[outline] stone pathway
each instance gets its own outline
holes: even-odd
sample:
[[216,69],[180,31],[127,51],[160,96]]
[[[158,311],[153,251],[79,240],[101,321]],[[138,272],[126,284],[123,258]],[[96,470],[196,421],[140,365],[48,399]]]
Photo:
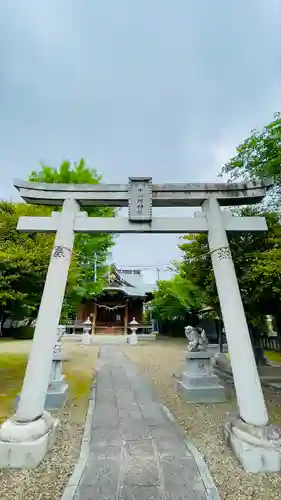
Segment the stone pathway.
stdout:
[[217,495],[208,495],[195,460],[184,442],[184,438],[168,417],[160,405],[148,381],[139,375],[136,368],[121,352],[117,346],[104,346],[101,350],[97,379],[95,408],[89,458],[76,495],[74,500],[203,500],[218,499]]

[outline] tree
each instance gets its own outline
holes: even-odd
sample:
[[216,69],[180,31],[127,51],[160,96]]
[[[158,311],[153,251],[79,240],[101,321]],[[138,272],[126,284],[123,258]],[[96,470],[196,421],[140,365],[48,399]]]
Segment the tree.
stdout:
[[[281,325],[280,303],[281,299],[281,237],[280,214],[274,211],[270,212],[260,207],[245,207],[234,211],[236,215],[248,216],[253,215],[259,215],[267,217],[268,231],[263,233],[237,233],[229,235],[229,242],[244,306],[248,322],[252,333],[256,340],[260,333],[266,330],[265,315],[274,315],[276,323]],[[220,310],[216,287],[206,235],[205,234],[184,237],[187,241],[179,246],[183,253],[183,262],[182,267],[186,277],[193,282],[206,293],[205,299],[206,305],[213,307],[219,315]]]
[[[280,212],[281,200],[281,113],[275,113],[274,118],[269,124],[265,126],[261,132],[254,130],[250,136],[237,148],[236,154],[222,169],[221,174],[229,174],[231,181],[240,178],[254,181],[261,178],[269,177],[273,179],[273,187],[265,201],[264,206],[270,207],[274,210]],[[281,314],[276,309],[276,302],[278,305],[277,309],[279,310],[279,299],[280,253],[278,230],[279,219],[278,221],[278,214],[275,214],[275,232],[278,242],[272,243],[272,245],[255,264],[251,271],[255,272],[257,286],[260,294],[262,286],[264,291],[263,298],[263,307],[273,309],[278,331],[281,339]],[[268,307],[271,300],[272,308]],[[255,291],[253,287],[252,292]]]
[[[76,283],[74,287],[70,287],[72,290],[70,294],[68,286],[63,307],[63,314],[66,315],[70,314],[74,315],[78,304],[85,298],[96,295],[100,293],[105,283],[105,264],[109,250],[114,244],[114,236],[102,233],[93,235],[83,234],[77,234],[75,238],[74,253],[76,260]],[[58,169],[53,168],[43,164],[41,166],[41,170],[30,172],[29,180],[34,182],[57,183],[79,183],[98,184],[102,178],[95,169],[91,169],[87,167],[83,158],[77,163],[72,164],[68,161],[63,161]],[[111,217],[115,215],[114,209],[105,206],[103,207],[90,207],[85,209],[90,217]],[[53,209],[59,209],[55,206]]]
[[230,161],[223,166],[221,174],[229,174],[231,180],[241,179],[256,180],[263,178],[273,178],[274,186],[271,192],[271,200],[275,205],[280,207],[281,197],[281,113],[276,113],[273,120],[269,124],[265,126],[261,132],[254,130],[250,136],[240,145],[237,147],[236,154]]
[[199,310],[203,303],[203,299],[204,293],[191,281],[184,277],[181,270],[181,266],[177,266],[177,274],[169,280],[160,280],[158,283],[158,289],[154,292],[154,296],[151,302],[153,316],[161,321],[163,326],[167,326],[169,330],[175,329],[183,332],[183,328],[187,323],[187,321],[196,322],[195,318]]
[[26,315],[32,316],[39,305],[53,242],[53,235],[43,235],[39,233],[19,233],[16,228],[19,217],[25,215],[49,215],[51,210],[47,207],[37,207],[21,203],[16,204],[7,202],[0,202],[0,225],[1,229],[0,250],[0,313],[1,321],[8,317],[15,319],[21,319]]

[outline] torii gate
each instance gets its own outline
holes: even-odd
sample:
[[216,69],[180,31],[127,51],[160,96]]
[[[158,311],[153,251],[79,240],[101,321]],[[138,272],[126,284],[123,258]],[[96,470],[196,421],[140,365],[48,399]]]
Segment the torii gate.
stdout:
[[[226,232],[266,231],[267,227],[264,217],[235,217],[229,212],[222,212],[220,206],[228,206],[252,204],[261,201],[271,185],[271,181],[242,183],[192,184],[152,184],[152,179],[145,177],[130,177],[128,185],[50,184],[15,181],[15,186],[24,200],[29,203],[62,206],[62,211],[49,217],[20,217],[17,228],[21,231],[55,232],[56,235],[36,324],[34,337],[16,415],[5,422],[0,429],[0,467],[23,467],[31,463],[36,467],[53,441],[56,424],[50,415],[44,411],[44,406],[52,360],[52,354],[63,301],[74,240],[75,232],[96,233],[192,233],[207,232],[210,251],[227,339],[240,415],[243,434],[251,435],[251,429],[267,429],[268,416],[251,344],[249,333]],[[202,212],[196,212],[194,218],[179,218],[153,217],[152,211],[153,207],[175,206],[202,207]],[[87,217],[86,212],[80,212],[80,207],[100,206],[129,207],[128,218],[117,217],[109,218]],[[272,463],[266,465],[272,471]]]

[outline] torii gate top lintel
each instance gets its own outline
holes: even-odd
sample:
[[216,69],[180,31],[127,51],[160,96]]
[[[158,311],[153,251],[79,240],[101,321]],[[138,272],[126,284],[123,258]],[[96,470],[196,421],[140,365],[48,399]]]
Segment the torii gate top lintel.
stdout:
[[123,207],[129,205],[130,198],[139,185],[143,186],[145,194],[151,199],[151,204],[156,207],[181,206],[198,207],[207,199],[215,197],[222,206],[230,206],[246,204],[253,204],[261,201],[272,184],[272,179],[267,179],[260,181],[232,183],[180,183],[152,184],[152,177],[129,177],[129,184],[65,184],[29,182],[18,180],[14,180],[14,185],[24,200],[28,203],[57,206],[62,205],[65,199],[72,198],[76,200],[83,206],[99,206],[103,205],[115,207]]

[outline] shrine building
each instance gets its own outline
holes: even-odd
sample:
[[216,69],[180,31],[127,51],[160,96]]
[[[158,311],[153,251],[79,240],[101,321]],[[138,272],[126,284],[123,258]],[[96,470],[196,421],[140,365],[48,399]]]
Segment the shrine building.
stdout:
[[122,335],[127,334],[129,324],[134,318],[139,324],[139,328],[138,333],[150,333],[152,330],[152,322],[143,320],[145,304],[152,299],[152,292],[156,289],[156,285],[151,285],[145,284],[143,278],[141,270],[118,269],[113,265],[111,272],[108,278],[108,283],[99,296],[94,298],[85,300],[80,306],[76,318],[76,324],[82,323],[90,318],[92,322],[92,333],[99,335],[105,334],[110,335]]

